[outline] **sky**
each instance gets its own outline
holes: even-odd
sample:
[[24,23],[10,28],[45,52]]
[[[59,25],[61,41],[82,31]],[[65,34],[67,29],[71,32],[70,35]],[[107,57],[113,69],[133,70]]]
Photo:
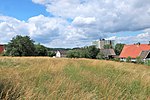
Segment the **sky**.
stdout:
[[98,40],[103,38],[115,40],[117,44],[118,43],[133,44],[139,42],[144,43],[148,43],[150,40],[150,0],[1,0],[0,3],[0,44],[7,44],[11,39],[17,35],[30,36],[36,43],[40,43],[48,47],[55,48],[67,48],[80,47],[84,46],[91,45],[92,41]]

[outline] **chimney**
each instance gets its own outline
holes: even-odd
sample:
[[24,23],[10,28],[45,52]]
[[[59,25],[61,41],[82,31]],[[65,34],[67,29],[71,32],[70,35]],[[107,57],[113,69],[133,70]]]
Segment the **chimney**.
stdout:
[[138,45],[142,44],[140,43],[139,41]]
[[137,45],[140,45],[142,43],[138,42]]
[[149,40],[149,44],[150,46],[150,42]]

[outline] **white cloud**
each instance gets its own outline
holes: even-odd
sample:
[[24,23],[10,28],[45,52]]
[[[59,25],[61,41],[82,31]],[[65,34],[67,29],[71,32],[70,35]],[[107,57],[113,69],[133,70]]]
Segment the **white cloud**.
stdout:
[[67,22],[67,21],[60,18],[52,18],[46,17],[42,15],[37,16],[33,17],[28,20],[28,24],[33,28],[30,28],[30,36],[34,39],[38,41],[42,41],[40,42],[45,43],[51,41],[55,38],[59,37],[64,30],[63,30],[68,23]]
[[[90,0],[32,0],[33,2],[44,5],[45,6],[47,11],[57,17],[60,17],[66,19],[70,19],[74,20],[70,23],[71,30],[70,28],[65,28],[65,31],[63,35],[66,37],[66,41],[68,41],[73,42],[70,40],[78,41],[84,40],[85,42],[100,38],[106,38],[108,33],[117,33],[119,32],[144,30],[150,28],[150,10],[149,5],[150,7],[150,1],[148,0],[140,1],[142,0]],[[113,36],[115,37],[109,39],[115,39],[119,42],[130,43],[139,41],[141,42],[145,42],[149,40],[149,39],[148,35],[150,34],[143,31],[144,33],[143,32],[144,35],[140,34],[136,36],[131,36],[121,37]],[[143,36],[146,35],[147,34],[147,37]]]
[[80,26],[81,27],[85,25],[91,25],[95,24],[96,20],[94,17],[86,17],[88,18],[80,17],[81,16],[77,17],[73,20],[72,24],[76,26]]
[[132,35],[124,37],[124,36],[120,37],[116,36],[111,37],[110,39],[115,39],[119,42],[123,42],[127,43],[138,42],[136,41],[144,42],[149,41],[150,37],[150,29],[149,31],[150,25],[150,0],[31,0],[35,3],[40,4],[45,6],[47,11],[55,17],[46,17],[42,15],[35,16],[30,18],[25,22],[11,17],[0,15],[0,42],[6,43],[14,36],[18,34],[31,36],[32,39],[36,41],[51,47],[73,47],[78,45],[82,46],[87,45],[94,40],[100,38],[104,38],[108,37],[109,33],[115,33],[129,31],[136,31],[140,30],[144,32],[136,36],[132,36]]
[[150,40],[150,30],[149,32],[145,30],[145,33],[138,34],[135,36],[130,36],[132,35],[128,36],[122,37],[113,36],[106,39],[115,40],[116,40],[117,43],[124,43],[131,44],[138,43],[139,42],[148,44],[148,43]]
[[10,39],[18,34],[23,35],[28,35],[28,31],[29,27],[28,27],[27,23],[26,23],[22,21],[20,21],[14,18],[6,16],[0,16],[0,43],[7,43]]
[[150,40],[150,33],[146,32],[146,33],[139,34],[138,33],[137,38],[149,38]]
[[[97,26],[97,30],[101,31],[102,32],[110,32],[129,31],[135,31],[145,29],[150,27],[150,15],[149,11],[150,1],[148,0],[141,1],[141,0],[97,0],[33,0],[33,2],[38,3],[43,5],[48,9],[46,10],[56,16],[60,16],[64,18],[70,18],[72,19],[80,24],[82,19],[81,18],[87,18],[92,17],[96,19],[95,24]],[[79,20],[80,19],[80,21],[76,21],[77,19]]]

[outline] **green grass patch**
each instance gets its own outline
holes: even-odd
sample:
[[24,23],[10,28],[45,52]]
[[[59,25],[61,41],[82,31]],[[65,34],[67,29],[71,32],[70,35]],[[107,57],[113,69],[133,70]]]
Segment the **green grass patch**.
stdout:
[[[130,73],[126,71],[114,68],[112,67],[114,66],[100,67],[95,67],[83,65],[79,66],[69,65],[64,69],[64,73],[72,80],[80,83],[81,90],[87,91],[90,92],[94,91],[96,93],[96,97],[101,98],[103,94],[104,96],[105,94],[105,99],[109,99],[111,96],[115,98],[120,99],[126,98],[127,99],[131,99],[131,100],[135,98],[138,99],[144,99],[149,96],[150,96],[149,92],[149,88],[148,86],[146,87],[143,86],[141,82],[143,81],[135,79],[128,81],[124,78],[132,76],[132,73]],[[100,82],[98,83],[94,82],[94,80],[96,80]],[[145,97],[140,97],[141,95],[145,95]],[[95,74],[97,77],[97,79],[94,78]],[[86,73],[87,72],[89,73],[88,77]],[[144,91],[145,89],[146,88],[147,91]],[[84,72],[85,74],[85,75],[83,74]],[[107,82],[104,81],[108,80],[107,81]],[[93,81],[91,80],[94,79]]]
[[144,66],[140,65],[132,64],[121,63],[109,61],[103,61],[83,59],[63,59],[41,58],[36,58],[0,58],[0,94],[1,92],[0,98],[3,99],[13,100],[17,99],[30,100],[52,100],[92,100],[148,100],[150,97],[150,90],[149,71],[149,67]]

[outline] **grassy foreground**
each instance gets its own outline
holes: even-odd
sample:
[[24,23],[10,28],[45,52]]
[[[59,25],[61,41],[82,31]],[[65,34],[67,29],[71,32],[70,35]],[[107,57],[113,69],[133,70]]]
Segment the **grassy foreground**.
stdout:
[[0,99],[9,100],[67,100],[119,100],[150,100],[150,69],[148,66],[133,64],[108,61],[91,60],[85,59],[58,59],[39,57],[25,57],[19,58],[0,57]]

